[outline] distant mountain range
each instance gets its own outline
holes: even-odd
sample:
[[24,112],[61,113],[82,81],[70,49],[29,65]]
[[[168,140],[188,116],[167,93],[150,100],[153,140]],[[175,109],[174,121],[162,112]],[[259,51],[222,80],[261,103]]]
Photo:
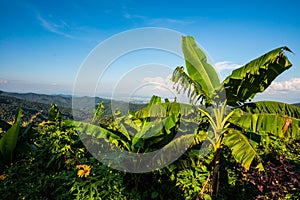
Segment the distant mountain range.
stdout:
[[[51,95],[31,93],[15,93],[5,92],[0,90],[0,119],[7,121],[12,121],[15,115],[15,113],[18,107],[22,108],[23,112],[23,120],[27,121],[35,114],[41,111],[41,114],[38,116],[37,121],[47,120],[48,116],[48,111],[52,103],[57,104],[61,111],[64,119],[73,119],[73,116],[76,116],[76,120],[85,121],[90,121],[93,116],[93,112],[95,108],[89,105],[97,105],[102,101],[105,107],[102,116],[111,116],[114,111],[118,108],[123,114],[127,114],[128,110],[135,111],[141,108],[146,106],[146,104],[136,103],[127,103],[129,102],[111,100],[103,98],[95,97],[75,97],[77,104],[81,106],[72,110],[72,95]],[[296,106],[300,107],[300,103],[297,103]]]
[[76,97],[76,104],[80,105],[80,108],[72,109],[72,95],[51,95],[31,93],[12,93],[8,92],[0,91],[0,119],[7,121],[12,121],[16,111],[18,107],[22,108],[23,112],[23,120],[28,121],[32,116],[40,111],[42,111],[38,117],[38,121],[46,120],[48,116],[48,111],[52,103],[57,104],[62,114],[64,119],[72,119],[74,113],[77,120],[86,121],[90,121],[93,116],[93,109],[95,108],[90,109],[91,101],[97,105],[102,101],[105,107],[103,112],[103,116],[111,116],[115,109],[118,108],[124,115],[129,111],[127,110],[135,111],[145,106],[145,104],[139,104],[129,103],[121,101],[114,101],[97,97]]

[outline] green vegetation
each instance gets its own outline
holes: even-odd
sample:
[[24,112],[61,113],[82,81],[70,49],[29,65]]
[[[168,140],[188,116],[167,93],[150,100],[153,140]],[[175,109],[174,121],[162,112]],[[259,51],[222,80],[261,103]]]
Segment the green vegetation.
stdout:
[[[0,149],[1,153],[0,172],[0,199],[246,199],[299,199],[300,189],[300,131],[299,127],[300,111],[298,107],[278,102],[248,102],[259,92],[263,92],[277,76],[292,66],[283,51],[291,51],[286,47],[279,48],[267,53],[236,70],[221,83],[213,67],[206,61],[206,57],[192,37],[183,37],[182,47],[186,62],[187,74],[184,67],[177,67],[174,71],[172,78],[179,91],[187,94],[191,100],[191,104],[185,104],[167,99],[163,100],[157,96],[153,96],[147,106],[141,105],[127,113],[116,109],[112,118],[106,114],[107,102],[97,102],[98,106],[93,115],[84,121],[74,121],[64,116],[64,112],[56,103],[48,107],[47,115],[39,122],[35,116],[21,123],[21,109],[18,109],[13,123],[8,123],[4,120],[0,122]],[[134,154],[147,155],[163,148],[165,150],[153,154],[153,159],[145,164],[151,169],[157,166],[164,166],[164,161],[171,159],[174,154],[180,156],[175,162],[160,169],[144,173],[130,173],[130,168],[138,171],[145,162],[138,158],[128,166],[128,156],[107,153],[102,146],[125,151]],[[93,156],[101,154],[107,161],[104,165]]]
[[13,154],[14,149],[15,149],[20,129],[20,124],[21,116],[22,112],[21,109],[18,109],[15,122],[3,135],[0,140],[0,152],[2,156],[4,161],[8,162],[12,162]]

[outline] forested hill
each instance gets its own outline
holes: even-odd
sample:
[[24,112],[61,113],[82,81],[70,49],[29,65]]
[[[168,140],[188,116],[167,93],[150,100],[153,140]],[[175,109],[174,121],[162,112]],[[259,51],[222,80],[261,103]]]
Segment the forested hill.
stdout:
[[[30,93],[12,93],[0,91],[0,119],[7,121],[12,121],[18,107],[22,108],[23,112],[23,120],[28,120],[32,116],[40,111],[43,111],[38,117],[38,121],[41,121],[47,119],[49,109],[52,103],[57,104],[62,114],[64,119],[72,119],[72,97],[69,95],[50,95]],[[88,107],[90,101],[94,99],[96,104],[103,102],[105,107],[103,114],[103,116],[108,116],[112,115],[111,102],[110,100],[97,97],[96,98],[88,97],[77,97],[83,109],[75,110],[76,116],[80,116],[80,120],[85,121],[91,120],[91,113],[87,113],[85,108]],[[125,102],[119,101],[113,101],[114,109],[117,108],[123,113],[126,114],[128,111],[128,109],[135,111],[145,106],[144,104],[129,104]]]
[[[46,104],[51,104],[55,102],[58,106],[65,107],[72,107],[72,99],[71,95],[48,95],[44,94],[28,93],[12,93],[8,92],[0,91],[0,95],[3,96],[14,97],[23,100],[31,102],[34,102]],[[97,99],[96,98],[96,102],[98,100],[100,101],[105,99],[99,99],[101,98]]]
[[[48,104],[35,102],[19,99],[14,97],[6,96],[4,96],[0,94],[0,119],[3,120],[8,121],[12,121],[15,115],[16,111],[20,106],[21,110],[22,108],[23,114],[22,120],[27,121],[34,115],[40,112],[41,112],[37,117],[36,121],[39,122],[44,121],[42,120],[47,120],[48,116],[48,112],[51,105],[52,104]],[[69,107],[64,107],[60,106],[59,108],[62,113],[62,117],[65,119],[72,119],[72,109]],[[87,114],[81,111],[76,111],[80,113],[83,118],[82,117],[83,120],[86,115]]]
[[297,104],[292,104],[299,107],[300,107],[300,103],[295,103]]
[[[5,92],[0,90],[0,119],[7,121],[12,121],[18,107],[22,108],[23,112],[23,120],[28,120],[32,116],[42,110],[42,113],[38,117],[38,121],[46,120],[48,115],[48,111],[52,103],[56,103],[59,107],[62,113],[64,119],[72,119],[72,95],[51,95],[31,93],[15,93]],[[90,97],[77,97],[79,101],[82,108],[79,110],[75,110],[76,116],[80,116],[79,120],[86,121],[91,120],[92,113],[87,113],[86,109],[91,101],[94,100],[96,104],[103,102],[105,107],[104,111],[102,116],[111,116],[113,111],[117,107],[123,114],[127,114],[128,110],[135,111],[145,106],[145,104],[138,104],[132,103],[128,104],[127,102],[119,101],[113,101],[113,109],[112,106],[111,100],[97,97],[96,98]],[[293,105],[295,105],[300,107],[300,103],[298,103]]]

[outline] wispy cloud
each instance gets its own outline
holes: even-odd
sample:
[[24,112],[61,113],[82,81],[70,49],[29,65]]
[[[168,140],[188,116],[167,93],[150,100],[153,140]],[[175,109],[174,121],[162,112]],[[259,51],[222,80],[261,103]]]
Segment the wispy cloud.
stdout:
[[223,62],[218,62],[214,64],[215,67],[218,72],[225,70],[231,70],[236,69],[242,66],[243,65],[236,64],[229,61],[221,61]]
[[37,18],[40,23],[41,26],[47,30],[53,33],[64,36],[65,37],[73,39],[75,38],[74,36],[66,32],[65,30],[69,30],[70,28],[70,27],[67,23],[62,20],[58,23],[59,22],[54,22],[46,19],[40,15],[37,15]]
[[81,40],[91,42],[99,42],[99,38],[94,36],[96,35],[98,36],[100,32],[97,28],[93,28],[88,26],[80,26],[70,25],[66,22],[63,20],[55,20],[50,17],[52,19],[48,19],[44,17],[43,17],[39,14],[37,14],[37,19],[42,27],[48,31],[58,35],[64,36],[65,37],[71,39]]
[[278,82],[274,82],[270,85],[266,91],[266,93],[271,94],[282,94],[295,93],[300,94],[300,78],[292,78],[292,79],[285,81]]
[[159,26],[178,25],[189,25],[195,23],[195,21],[193,20],[180,19],[170,18],[151,18],[143,15],[137,14],[133,14],[129,12],[128,13],[128,8],[125,6],[122,7],[123,17],[125,18],[132,21],[133,22],[135,22],[135,20],[143,21],[144,24],[148,26]]
[[165,25],[189,25],[195,23],[195,21],[189,20],[180,19],[168,18],[152,18],[147,21],[148,25],[160,26]]
[[132,14],[125,12],[127,13],[124,13],[123,17],[125,17],[127,19],[139,19],[146,20],[147,18],[146,17],[141,15]]

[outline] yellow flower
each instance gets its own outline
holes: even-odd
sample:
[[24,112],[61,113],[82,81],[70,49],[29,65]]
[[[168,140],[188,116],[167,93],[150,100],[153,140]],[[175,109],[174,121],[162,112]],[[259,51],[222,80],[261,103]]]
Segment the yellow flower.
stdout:
[[43,126],[50,123],[50,121],[41,121],[43,122],[39,123],[39,126]]
[[0,181],[5,179],[8,175],[6,174],[2,174],[0,177]]
[[24,121],[22,123],[22,127],[26,127],[29,123]]
[[33,115],[29,121],[30,123],[34,121],[37,117],[39,115],[44,111],[42,110],[39,111],[35,114]]
[[89,176],[91,168],[90,166],[84,164],[82,165],[77,165],[76,167],[78,170],[77,174],[79,178],[80,177],[85,177]]

